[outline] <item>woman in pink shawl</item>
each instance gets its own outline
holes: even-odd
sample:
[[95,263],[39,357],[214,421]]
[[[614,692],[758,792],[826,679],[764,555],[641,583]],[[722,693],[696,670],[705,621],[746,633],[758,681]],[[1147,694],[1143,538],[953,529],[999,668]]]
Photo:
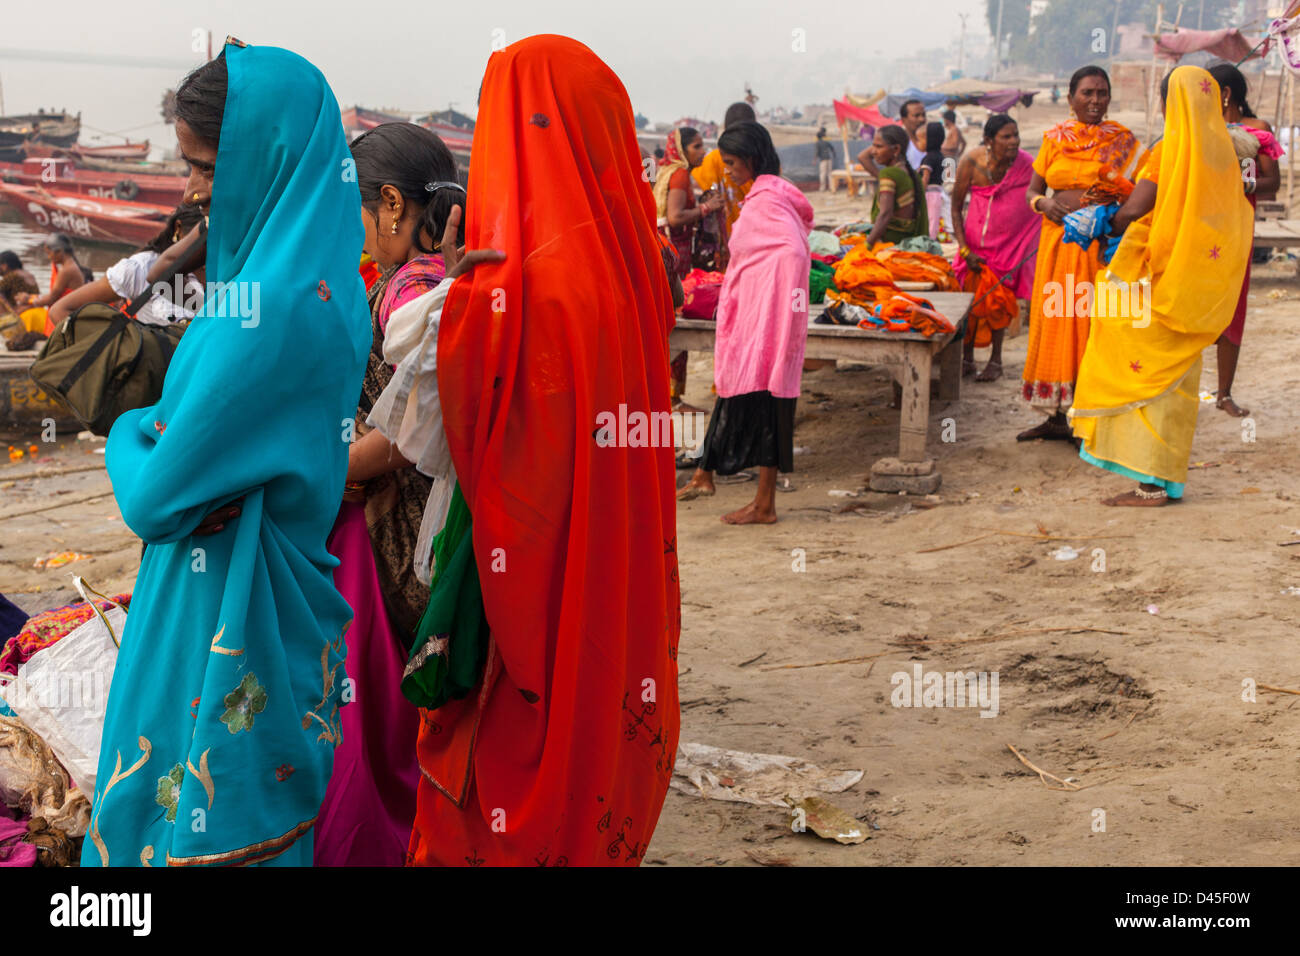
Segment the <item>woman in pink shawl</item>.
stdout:
[[[982,144],[965,155],[958,166],[952,197],[954,235],[960,247],[954,262],[954,273],[964,290],[974,291],[979,270],[987,269],[999,279],[1012,273],[1003,283],[1018,300],[1032,298],[1041,220],[1026,204],[1025,193],[1033,173],[1033,158],[1021,149],[1017,123],[1004,113],[992,116],[985,124]],[[974,348],[989,339],[992,347],[991,358],[975,380],[983,382],[996,380],[1002,375],[1001,352],[1004,331],[1015,316],[1008,309],[995,304],[1009,299],[990,294],[971,311],[964,348],[963,375],[975,371]],[[969,193],[971,207],[963,222],[962,208]]]
[[730,238],[730,260],[718,305],[714,371],[718,397],[705,438],[700,468],[678,494],[679,501],[715,493],[713,474],[732,475],[757,465],[760,475],[754,500],[748,505],[721,518],[727,524],[774,524],[777,471],[792,472],[794,412],[799,391],[808,325],[809,232],[813,224],[813,209],[801,191],[780,176],[780,163],[768,132],[754,121],[730,125],[718,140],[720,155],[734,183],[752,183]]

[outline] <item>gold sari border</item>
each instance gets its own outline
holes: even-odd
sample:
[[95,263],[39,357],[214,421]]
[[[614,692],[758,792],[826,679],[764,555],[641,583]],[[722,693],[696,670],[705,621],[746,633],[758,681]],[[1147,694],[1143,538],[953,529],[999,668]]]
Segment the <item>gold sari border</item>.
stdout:
[[284,852],[313,826],[317,818],[313,818],[303,822],[281,836],[234,850],[219,853],[182,857],[174,857],[168,852],[166,858],[167,865],[176,867],[221,865],[232,866],[248,865],[270,859]]
[[[1108,417],[1127,413],[1147,406],[1163,399],[1175,391],[1181,388],[1193,368],[1189,367],[1187,371],[1172,384],[1155,396],[1112,408],[1102,409],[1080,409],[1072,406],[1068,413],[1068,417]],[[1200,396],[1192,396],[1199,401]]]

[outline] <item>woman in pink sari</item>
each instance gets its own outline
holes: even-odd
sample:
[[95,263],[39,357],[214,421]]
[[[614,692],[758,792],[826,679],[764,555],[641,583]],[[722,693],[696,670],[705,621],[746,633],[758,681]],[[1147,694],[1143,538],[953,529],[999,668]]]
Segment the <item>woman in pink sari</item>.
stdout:
[[[399,691],[413,636],[430,596],[427,551],[420,533],[432,483],[374,429],[351,443],[345,496],[328,547],[341,562],[334,574],[335,585],[355,615],[347,634],[346,685],[341,709],[342,741],[335,750],[334,769],[316,825],[315,865],[403,866],[415,815],[419,771],[415,755],[420,713]],[[464,204],[465,192],[458,182],[455,161],[438,136],[411,123],[381,124],[351,143],[366,235],[364,249],[384,271],[369,293],[374,339],[357,411],[357,434],[393,373],[383,359],[383,341],[392,314],[438,285],[446,273],[439,245],[452,208]]]
[[[967,292],[980,286],[978,273],[985,268],[1000,280],[1011,273],[1003,283],[1018,300],[1031,298],[1042,219],[1026,206],[1025,193],[1033,173],[1033,157],[1021,150],[1017,123],[1005,114],[997,114],[986,121],[982,144],[965,155],[958,166],[952,197],[954,234],[960,248],[954,262],[954,274]],[[975,380],[985,382],[1002,377],[1001,351],[1004,331],[1015,315],[1000,304],[1010,299],[990,294],[974,307],[970,316],[964,346],[963,375],[975,371],[974,348],[990,340],[992,348],[990,359]],[[969,212],[963,220],[962,210],[968,193],[971,199]]]
[[808,234],[813,224],[813,208],[800,191],[780,175],[780,163],[768,132],[754,121],[729,125],[717,144],[730,177],[737,183],[752,183],[730,239],[730,260],[718,305],[714,371],[718,398],[705,436],[700,468],[677,495],[679,501],[715,493],[713,472],[726,476],[757,465],[759,477],[755,498],[749,505],[721,517],[728,524],[774,524],[777,473],[793,469],[793,429],[808,328]]

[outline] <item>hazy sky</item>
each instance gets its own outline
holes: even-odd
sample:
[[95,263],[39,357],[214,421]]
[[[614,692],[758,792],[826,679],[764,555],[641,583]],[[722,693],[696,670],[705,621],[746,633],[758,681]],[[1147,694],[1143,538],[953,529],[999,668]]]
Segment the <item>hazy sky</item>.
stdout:
[[[741,4],[615,0],[512,0],[455,3],[401,0],[377,3],[290,3],[279,0],[59,0],[57,21],[46,3],[8,0],[0,40],[0,80],[6,113],[26,112],[42,106],[82,111],[84,126],[113,131],[144,127],[132,133],[171,147],[169,132],[157,122],[159,96],[204,57],[191,51],[195,30],[211,29],[216,50],[228,33],[252,43],[289,47],[315,63],[329,80],[341,105],[394,106],[409,110],[444,108],[451,102],[470,114],[494,36],[509,42],[536,33],[564,33],[583,41],[610,64],[627,86],[634,108],[660,122],[688,115],[720,120],[726,105],[740,97],[747,79],[760,97],[759,107],[826,102],[849,86],[861,91],[879,75],[880,62],[954,42],[961,29],[958,13],[968,13],[967,49],[982,55],[989,45],[983,0],[874,0],[845,4],[757,0]],[[73,56],[147,59],[149,66],[120,66],[89,62],[43,62],[14,55],[16,51],[53,51]],[[792,50],[796,30],[805,31],[806,53]],[[911,85],[901,75],[896,87]]]

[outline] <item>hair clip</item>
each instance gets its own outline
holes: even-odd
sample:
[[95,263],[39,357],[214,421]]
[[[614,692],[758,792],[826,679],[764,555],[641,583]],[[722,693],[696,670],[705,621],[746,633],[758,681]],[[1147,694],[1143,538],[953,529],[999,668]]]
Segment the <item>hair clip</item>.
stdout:
[[424,189],[431,193],[439,189],[448,187],[457,189],[465,193],[465,189],[459,183],[443,181],[435,183],[431,182],[425,184]]

